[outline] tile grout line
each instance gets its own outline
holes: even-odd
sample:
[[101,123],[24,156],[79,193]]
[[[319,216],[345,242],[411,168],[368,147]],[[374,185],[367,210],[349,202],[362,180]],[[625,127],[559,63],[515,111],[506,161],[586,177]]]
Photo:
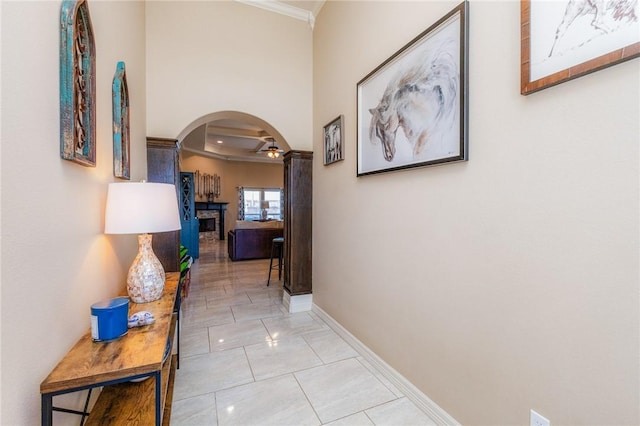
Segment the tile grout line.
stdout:
[[[289,374],[291,374],[298,385],[309,405],[313,411],[321,425],[325,424],[324,423],[320,417],[320,416],[313,404],[309,398],[309,397],[302,386],[296,375],[296,371]],[[303,370],[298,370],[301,371]]]

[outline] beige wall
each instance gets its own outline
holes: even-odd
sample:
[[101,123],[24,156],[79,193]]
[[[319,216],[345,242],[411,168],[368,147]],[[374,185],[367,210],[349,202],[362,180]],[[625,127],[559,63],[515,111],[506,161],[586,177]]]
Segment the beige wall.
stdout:
[[312,142],[311,110],[312,78],[312,31],[307,23],[261,9],[236,2],[226,1],[156,1],[147,3],[147,41],[148,133],[156,136],[176,137],[196,119],[220,111],[237,111],[258,117],[273,126],[293,149],[310,149]]
[[[90,326],[90,304],[112,297],[123,290],[125,274],[137,251],[136,236],[107,236],[103,234],[104,212],[107,184],[113,181],[112,128],[112,81],[118,60],[125,60],[130,99],[131,171],[133,181],[146,178],[145,121],[146,112],[145,73],[144,2],[91,2],[90,8],[97,50],[97,166],[89,169],[59,158],[59,37],[60,1],[10,2],[1,3],[2,75],[2,143],[1,190],[2,306],[1,310],[2,338],[2,385],[0,425],[34,425],[40,423],[40,383],[65,353]],[[78,424],[79,417],[55,413],[55,424]],[[66,399],[76,407],[83,392]]]
[[227,211],[225,218],[225,234],[234,227],[237,218],[238,206],[237,188],[241,186],[263,188],[283,188],[284,183],[283,164],[280,160],[272,163],[227,161],[196,155],[183,151],[181,155],[181,170],[193,172],[198,170],[202,173],[219,174],[221,183],[221,196],[215,201],[228,202]]
[[[237,110],[263,118],[279,130],[293,148],[321,151],[321,127],[340,113],[345,115],[346,160],[325,168],[316,154],[314,180],[314,301],[463,424],[526,424],[532,407],[558,424],[639,424],[638,190],[639,63],[637,59],[526,97],[519,96],[519,2],[471,2],[470,109],[470,162],[446,166],[355,178],[355,85],[360,79],[453,6],[456,2],[327,2],[316,24],[313,65],[310,56],[311,32],[304,23],[231,2],[146,2],[126,2],[91,2],[90,7],[98,47],[98,167],[88,169],[59,159],[58,25],[60,2],[1,2],[2,77],[1,226],[1,385],[0,424],[39,424],[39,382],[88,327],[89,306],[122,290],[125,273],[136,251],[135,236],[103,236],[103,212],[107,183],[112,181],[111,82],[117,60],[126,61],[131,103],[132,181],[146,176],[145,135],[174,137],[196,118],[219,110]],[[223,171],[223,198],[232,197],[225,186],[243,171]],[[57,424],[77,424],[77,418],[56,414]],[[290,29],[301,37],[285,36]]]
[[314,301],[462,424],[529,424],[529,409],[535,409],[556,424],[639,424],[639,156],[639,63],[636,59],[526,97],[519,95],[520,57],[520,2],[472,2],[470,6],[470,162],[356,178],[356,83],[459,2],[331,2],[325,3],[314,29],[314,152],[321,152],[320,128],[340,113],[345,115],[345,161],[325,167],[317,154],[314,163]]

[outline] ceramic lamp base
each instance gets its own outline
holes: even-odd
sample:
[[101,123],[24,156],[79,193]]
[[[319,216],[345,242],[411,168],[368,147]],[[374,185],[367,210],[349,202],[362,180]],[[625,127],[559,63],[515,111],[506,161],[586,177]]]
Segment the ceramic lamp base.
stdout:
[[129,270],[127,278],[127,289],[129,296],[134,303],[145,303],[157,300],[162,296],[165,282],[165,273],[161,263],[154,253],[152,247],[152,235],[148,234],[142,234],[138,236],[139,251]]

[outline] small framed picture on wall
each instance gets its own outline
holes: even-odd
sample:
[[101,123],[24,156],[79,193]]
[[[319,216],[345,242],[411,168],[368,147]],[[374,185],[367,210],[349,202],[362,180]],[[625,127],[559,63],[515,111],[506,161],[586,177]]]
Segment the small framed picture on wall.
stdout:
[[328,165],[340,161],[344,159],[343,132],[343,115],[340,115],[329,123],[323,127],[324,155],[324,165]]

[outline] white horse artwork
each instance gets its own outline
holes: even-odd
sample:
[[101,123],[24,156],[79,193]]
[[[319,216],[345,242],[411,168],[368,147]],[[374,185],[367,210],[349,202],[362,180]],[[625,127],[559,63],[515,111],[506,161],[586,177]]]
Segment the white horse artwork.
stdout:
[[623,27],[638,22],[638,18],[637,14],[638,4],[638,0],[568,0],[563,17],[556,29],[554,40],[548,55],[550,57],[556,53],[556,48],[558,44],[572,27],[577,19],[583,17],[589,18],[590,26],[592,31],[581,34],[583,38],[578,38],[580,45],[590,41],[593,38],[599,35],[612,33]]
[[[584,64],[578,69],[571,71],[571,76],[578,75],[611,62],[615,57],[606,58],[607,55],[618,50],[625,50],[640,42],[640,3],[636,0],[571,0],[555,1],[531,0],[530,5],[530,81],[536,81]],[[591,61],[600,61],[595,64],[587,64]],[[563,79],[562,75],[554,76]]]
[[389,82],[377,106],[369,110],[371,117],[369,128],[369,140],[374,143],[381,142],[383,158],[388,162],[392,162],[396,154],[396,141],[397,131],[401,128],[411,148],[413,160],[424,159],[428,145],[435,145],[440,158],[458,154],[459,148],[459,130],[457,126],[459,119],[460,96],[459,53],[457,40],[445,39],[440,43],[425,51],[415,63],[408,67],[401,68]]

